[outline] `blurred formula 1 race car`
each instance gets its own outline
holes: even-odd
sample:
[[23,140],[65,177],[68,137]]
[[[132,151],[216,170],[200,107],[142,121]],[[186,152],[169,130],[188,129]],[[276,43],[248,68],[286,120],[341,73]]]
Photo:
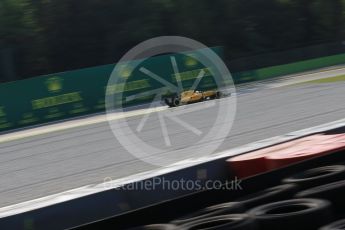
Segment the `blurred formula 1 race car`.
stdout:
[[197,91],[190,90],[186,91],[181,92],[183,93],[178,94],[176,93],[168,96],[164,98],[164,103],[170,107],[176,107],[180,105],[182,105],[199,102],[206,100],[217,99],[219,99],[222,95],[220,91],[213,90],[203,91]]

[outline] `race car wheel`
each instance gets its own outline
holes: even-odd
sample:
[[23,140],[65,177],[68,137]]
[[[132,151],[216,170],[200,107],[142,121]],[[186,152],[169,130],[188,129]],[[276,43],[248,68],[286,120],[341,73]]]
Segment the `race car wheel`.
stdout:
[[293,229],[314,230],[332,221],[331,203],[327,200],[311,199],[292,199],[268,204],[257,207],[249,211],[249,215],[255,219],[258,222],[260,229],[271,230],[289,230]]
[[339,220],[323,227],[318,230],[341,230],[345,229],[345,219],[340,219],[342,220]]
[[339,181],[307,189],[298,193],[297,193],[295,197],[300,198],[317,198],[329,200],[332,204],[337,212],[340,213],[345,213],[345,201],[344,197],[345,191],[345,180],[340,180],[342,181]]
[[169,107],[173,107],[172,100],[171,98],[165,98],[164,100],[165,104],[169,106]]
[[256,206],[273,202],[286,199],[290,199],[294,197],[294,196],[298,190],[297,186],[293,184],[283,184],[285,185],[281,185],[273,187],[242,197],[236,200],[236,202],[240,202],[241,203],[247,208],[252,208]]
[[129,230],[175,230],[179,229],[174,225],[170,224],[152,224],[154,225],[149,225],[137,227],[128,229]]
[[287,178],[283,179],[282,183],[292,183],[297,184],[300,188],[304,189],[312,187],[315,187],[324,184],[345,179],[345,166],[343,165],[334,165],[330,166],[327,166],[310,169],[300,173],[294,175]]
[[246,214],[233,214],[231,215],[226,215],[213,217],[202,219],[188,223],[184,225],[178,226],[178,230],[195,230],[199,229],[218,230],[257,230],[258,228],[256,222]]
[[176,107],[180,105],[180,101],[179,98],[175,97],[172,99],[172,104],[175,108]]
[[194,221],[206,218],[215,216],[232,214],[239,213],[244,213],[246,210],[244,206],[241,203],[237,202],[227,202],[229,203],[224,203],[208,207],[195,212],[177,219],[171,222],[173,224],[178,225],[182,225]]

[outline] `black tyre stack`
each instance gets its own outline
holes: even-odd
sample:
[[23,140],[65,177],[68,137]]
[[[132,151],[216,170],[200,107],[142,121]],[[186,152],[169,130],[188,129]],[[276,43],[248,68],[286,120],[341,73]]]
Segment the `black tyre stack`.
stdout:
[[198,229],[217,230],[247,230],[291,230],[295,229],[308,230],[314,230],[319,229],[323,230],[340,229],[345,229],[345,219],[335,222],[345,216],[345,165],[333,165],[309,169],[287,177],[281,180],[281,185],[268,188],[239,198],[228,202],[214,205],[194,212],[171,221],[169,225],[154,225],[138,228],[136,229],[171,230],[194,230]]

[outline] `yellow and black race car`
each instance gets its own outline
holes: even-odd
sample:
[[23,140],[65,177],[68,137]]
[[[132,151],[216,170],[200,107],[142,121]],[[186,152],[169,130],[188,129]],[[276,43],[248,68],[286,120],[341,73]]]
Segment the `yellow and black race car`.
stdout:
[[199,102],[206,100],[217,99],[221,97],[221,92],[219,91],[214,90],[202,91],[197,91],[189,90],[187,91],[183,91],[182,93],[178,94],[176,93],[171,95],[164,98],[164,102],[170,107],[176,107],[180,105],[182,105]]

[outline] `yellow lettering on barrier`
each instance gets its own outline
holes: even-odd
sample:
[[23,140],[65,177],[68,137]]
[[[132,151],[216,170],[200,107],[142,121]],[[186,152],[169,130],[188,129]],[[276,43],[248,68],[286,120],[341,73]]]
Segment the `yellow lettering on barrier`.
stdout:
[[185,57],[185,64],[187,67],[191,67],[197,65],[199,63],[196,56],[194,55],[187,55],[189,56]]
[[6,114],[4,110],[4,108],[2,105],[0,108],[0,129],[4,129],[8,128],[12,126],[12,123],[8,122],[7,117],[6,119]]
[[[197,78],[200,72],[201,71],[203,70],[205,72],[204,77],[211,76],[211,72],[209,68],[202,68],[204,69],[199,69],[183,72],[179,73],[182,82],[183,81],[189,80]],[[175,82],[177,78],[176,74],[171,74]]]
[[52,107],[54,108],[49,108],[48,110],[48,114],[45,116],[43,117],[46,119],[52,119],[65,116],[65,112],[60,111],[58,107]]
[[121,83],[114,85],[110,85],[107,87],[106,88],[106,94],[109,95],[115,94],[118,93],[132,91],[136,90],[150,87],[149,81],[144,79],[142,80],[134,81],[126,83]]
[[33,110],[36,110],[51,107],[59,105],[77,102],[83,100],[81,96],[80,92],[72,92],[74,93],[70,93],[56,96],[48,97],[40,99],[34,100],[32,102],[32,106]]
[[4,110],[4,107],[0,107],[0,117],[5,116],[6,116],[6,114]]
[[24,118],[18,122],[21,125],[23,125],[37,122],[38,120],[39,119],[32,114],[34,113],[24,113],[22,117]]
[[73,108],[75,108],[70,111],[69,110],[69,114],[72,114],[83,113],[89,110],[88,108],[83,105],[83,103],[75,103],[74,105],[73,103]]
[[96,109],[104,109],[105,107],[105,100],[103,99],[99,99],[96,106],[93,107]]
[[61,112],[62,113],[50,114],[45,116],[44,118],[47,119],[52,119],[64,116],[65,114]]
[[0,129],[3,129],[8,128],[12,126],[12,123],[11,123],[5,122],[7,123],[0,124]]

